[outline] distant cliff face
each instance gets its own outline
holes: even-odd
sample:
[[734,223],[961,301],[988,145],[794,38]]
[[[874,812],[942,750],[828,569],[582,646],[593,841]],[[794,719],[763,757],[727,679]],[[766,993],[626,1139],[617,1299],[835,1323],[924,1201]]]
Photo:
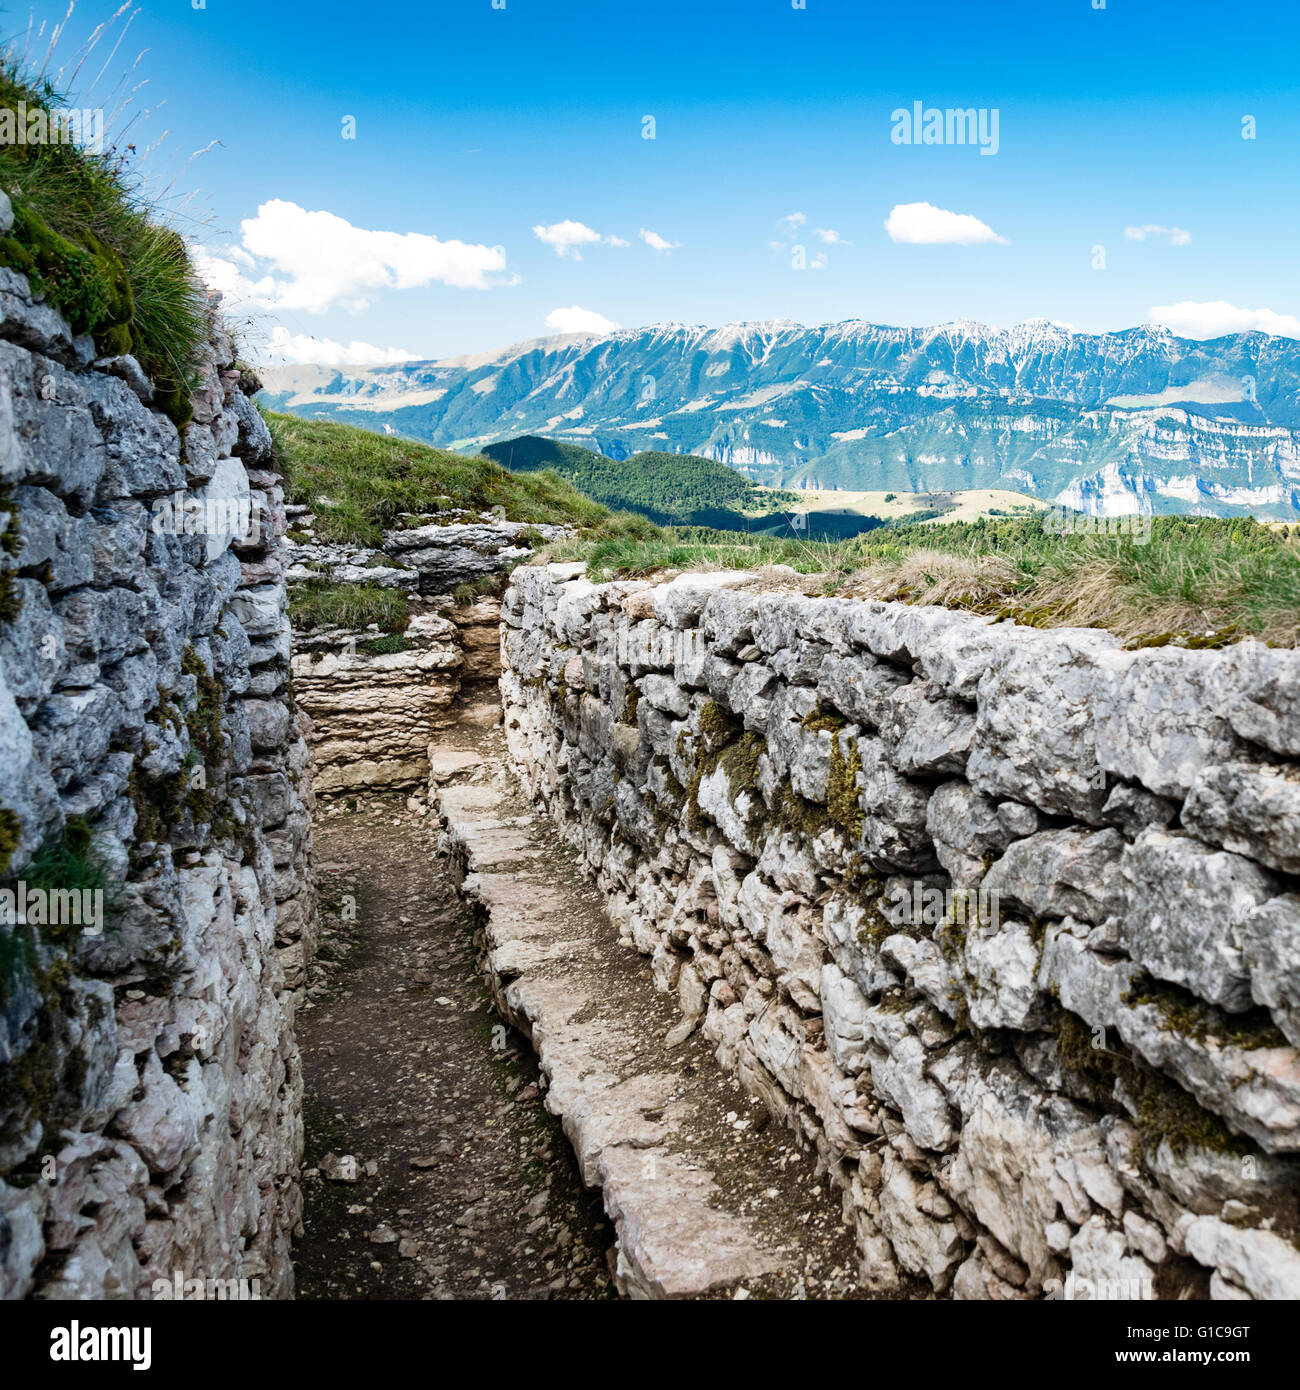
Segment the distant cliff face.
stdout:
[[565,439],[619,458],[644,449],[695,453],[719,459],[763,483],[856,489],[943,490],[1003,486],[1103,514],[1143,511],[1300,518],[1300,342],[1254,333],[1195,343],[1149,327],[1102,335],[1081,335],[1042,321],[1003,331],[968,323],[904,330],[853,321],[810,329],[786,322],[733,325],[717,330],[668,325],[598,336],[570,335],[523,344],[496,354],[378,368],[278,368],[265,372],[266,398],[278,408],[468,449],[529,431]]

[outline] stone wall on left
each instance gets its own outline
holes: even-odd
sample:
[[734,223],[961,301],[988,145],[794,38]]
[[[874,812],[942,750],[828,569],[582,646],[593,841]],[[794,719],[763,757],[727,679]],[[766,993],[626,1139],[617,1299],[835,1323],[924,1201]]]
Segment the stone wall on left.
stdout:
[[[214,324],[184,431],[153,404],[153,389],[132,358],[102,359],[13,272],[0,268],[0,1298],[151,1298],[177,1282],[243,1280],[242,1295],[292,1296],[291,1236],[300,1224],[301,1077],[293,1019],[315,932],[307,749],[290,682],[283,494],[266,425],[243,391],[232,339]],[[107,879],[103,914],[60,891],[94,884]]]

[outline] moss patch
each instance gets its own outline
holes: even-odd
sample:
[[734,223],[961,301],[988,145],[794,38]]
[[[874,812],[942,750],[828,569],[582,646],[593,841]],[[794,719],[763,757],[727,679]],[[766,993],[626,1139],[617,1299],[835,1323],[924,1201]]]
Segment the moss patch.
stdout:
[[710,700],[701,707],[697,720],[698,735],[706,752],[711,753],[717,752],[738,736],[743,726],[740,720],[725,711],[719,704]]
[[778,823],[787,829],[813,838],[825,828],[829,820],[827,808],[804,798],[795,792],[788,777],[775,793],[773,813]]
[[80,1097],[87,1071],[85,1055],[76,1047],[60,1056],[58,1024],[73,973],[65,954],[57,950],[45,964],[34,928],[26,926],[0,936],[0,991],[7,1000],[20,975],[27,975],[42,1004],[35,1017],[35,1033],[26,1049],[0,1070],[0,1118],[10,1127],[20,1130],[38,1119],[45,1126],[47,1146],[57,1140],[57,1131],[69,1098]]
[[865,819],[859,804],[858,774],[863,770],[857,740],[851,740],[851,746],[846,757],[840,737],[836,734],[831,739],[827,797],[827,813],[834,822],[839,825],[855,840],[860,834]]
[[[182,654],[182,671],[195,680],[195,693],[179,706],[163,693],[147,718],[151,723],[166,724],[188,736],[188,750],[182,766],[168,776],[149,779],[136,762],[128,780],[128,793],[136,812],[136,844],[164,842],[189,815],[195,827],[231,829],[235,821],[228,812],[220,814],[205,773],[220,760],[226,746],[222,727],[225,710],[225,693],[220,681],[210,672],[199,653],[191,646]],[[195,769],[202,766],[205,776],[196,778]]]
[[739,739],[723,748],[718,756],[717,763],[724,771],[733,801],[744,790],[756,790],[759,760],[767,748],[766,740],[756,733],[746,732]]
[[1133,1119],[1139,1135],[1138,1148],[1141,1154],[1151,1153],[1163,1140],[1177,1156],[1196,1148],[1216,1153],[1243,1156],[1256,1152],[1256,1147],[1250,1140],[1232,1133],[1221,1118],[1206,1109],[1174,1082],[1155,1072],[1143,1068],[1133,1089],[1137,1099],[1137,1113]]
[[13,855],[21,839],[22,827],[21,820],[14,811],[0,806],[0,876],[7,872]]
[[821,710],[812,710],[801,721],[801,728],[810,732],[828,731],[834,733],[844,728],[848,721],[841,715],[833,711]]
[[[104,336],[109,347],[130,350],[129,325],[134,314],[130,288],[121,259],[91,233],[83,233],[86,245],[79,245],[54,231],[34,210],[20,199],[13,206],[13,225],[8,235],[0,240],[0,261],[26,275],[34,292],[47,299],[64,314],[76,334],[92,332]],[[126,328],[125,338],[115,331]]]
[[196,680],[196,694],[193,702],[185,713],[184,719],[193,747],[197,748],[205,764],[210,763],[223,747],[221,727],[224,713],[224,692],[221,684],[209,670],[194,648],[189,645],[182,655],[182,671]]
[[1132,1120],[1138,1135],[1132,1156],[1139,1164],[1164,1141],[1178,1155],[1197,1148],[1220,1154],[1245,1155],[1257,1151],[1252,1142],[1231,1132],[1221,1118],[1205,1108],[1177,1084],[1133,1056],[1122,1044],[1102,1048],[1094,1045],[1094,1033],[1083,1020],[1058,1005],[1053,1007],[1047,1027],[1054,1033],[1062,1062],[1108,1109],[1123,1111],[1115,1097],[1116,1088],[1128,1095],[1133,1109]]
[[[751,731],[735,738],[740,723],[711,702],[701,710],[702,729],[698,737],[691,739],[685,728],[678,733],[677,754],[684,759],[691,755],[693,771],[684,792],[686,826],[698,833],[707,827],[709,820],[699,804],[698,795],[701,782],[721,767],[727,779],[730,796],[733,803],[742,791],[755,789],[759,759],[766,748],[766,741]],[[731,741],[711,748],[707,746],[709,738],[718,739],[725,730],[731,737]],[[752,822],[762,816],[761,801],[752,810],[748,819]],[[693,753],[687,753],[693,743]]]
[[867,917],[857,934],[858,941],[876,951],[889,936],[900,934],[918,936],[922,934],[918,926],[908,921],[896,922],[887,913],[882,881],[878,873],[872,868],[863,869],[858,865],[856,881],[862,888],[863,903],[867,910]]
[[1286,1046],[1286,1039],[1274,1023],[1268,1010],[1262,1006],[1237,1014],[1228,1014],[1204,1002],[1188,991],[1177,986],[1144,975],[1135,979],[1121,1001],[1131,1007],[1153,1004],[1159,1012],[1163,1028],[1178,1035],[1194,1039],[1204,1045],[1231,1046],[1246,1050]]
[[15,620],[21,611],[21,598],[12,573],[8,571],[0,571],[0,622],[11,623]]
[[1215,650],[1241,640],[1244,635],[1238,624],[1230,624],[1224,627],[1208,632],[1194,632],[1184,629],[1147,635],[1132,639],[1126,643],[1124,649],[1130,651],[1171,646],[1194,650]]

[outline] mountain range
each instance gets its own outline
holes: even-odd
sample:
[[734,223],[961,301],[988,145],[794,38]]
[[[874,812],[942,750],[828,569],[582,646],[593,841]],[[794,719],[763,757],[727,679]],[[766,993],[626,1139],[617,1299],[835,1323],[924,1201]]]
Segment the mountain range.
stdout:
[[1300,519],[1300,341],[1254,332],[1195,342],[1151,326],[1104,334],[1081,334],[1041,319],[1003,330],[964,321],[928,328],[895,328],[854,320],[810,329],[788,321],[739,323],[716,329],[669,324],[599,335],[560,335],[485,354],[378,367],[295,366],[263,368],[264,403],[305,417],[334,419],[469,452],[525,432],[580,445],[617,460],[637,454],[693,453],[725,463],[756,482],[775,487],[937,492],[997,486],[1097,514],[1180,513]]

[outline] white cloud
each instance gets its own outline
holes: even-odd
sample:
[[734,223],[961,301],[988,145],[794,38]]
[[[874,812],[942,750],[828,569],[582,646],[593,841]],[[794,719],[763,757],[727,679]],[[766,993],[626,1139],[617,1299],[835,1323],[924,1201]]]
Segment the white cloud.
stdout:
[[566,220],[548,225],[537,224],[532,229],[535,237],[555,250],[559,257],[582,261],[581,247],[591,245],[602,244],[617,248],[625,248],[631,245],[630,241],[616,235],[603,236],[594,229],[574,220]]
[[558,256],[581,260],[580,246],[599,243],[602,239],[600,233],[580,222],[567,219],[550,225],[537,224],[532,228],[533,235],[539,240],[553,248]]
[[574,305],[567,308],[558,308],[547,314],[546,325],[556,333],[588,333],[603,334],[615,330],[619,325],[596,312]]
[[1266,309],[1242,309],[1223,301],[1199,302],[1183,301],[1172,305],[1151,307],[1148,316],[1150,321],[1161,324],[1177,335],[1195,339],[1206,339],[1243,332],[1254,331],[1291,338],[1300,338],[1300,318]]
[[[796,212],[779,219],[776,225],[777,237],[768,241],[769,248],[774,252],[780,254],[790,253],[792,267],[800,269],[820,270],[828,268],[829,260],[826,251],[818,251],[809,258],[801,229],[808,223],[808,217],[802,212]],[[847,245],[834,230],[821,228],[810,228],[811,233],[827,245]]]
[[1171,245],[1180,246],[1188,244],[1191,240],[1191,233],[1178,227],[1167,228],[1157,224],[1147,224],[1140,226],[1127,226],[1124,233],[1127,240],[1144,241],[1150,238],[1167,237]]
[[992,243],[1006,245],[1007,240],[973,215],[956,213],[936,207],[926,202],[895,205],[884,225],[891,239],[896,243],[913,244],[951,244],[968,245]]
[[641,228],[639,232],[640,239],[657,252],[667,252],[680,246],[680,242],[670,242],[652,230]]
[[500,278],[506,269],[505,249],[428,235],[359,228],[327,211],[308,211],[294,203],[279,199],[260,204],[256,217],[242,220],[240,244],[218,253],[199,252],[196,257],[201,275],[233,302],[267,308],[322,313],[336,306],[355,311],[367,308],[374,293],[383,289],[412,289],[439,283],[458,288],[483,289],[510,282]]
[[416,359],[416,355],[401,349],[379,347],[357,340],[345,345],[334,340],[303,334],[291,334],[287,328],[279,326],[273,330],[271,338],[262,353],[263,360],[277,364],[315,364],[363,366],[389,365]]

